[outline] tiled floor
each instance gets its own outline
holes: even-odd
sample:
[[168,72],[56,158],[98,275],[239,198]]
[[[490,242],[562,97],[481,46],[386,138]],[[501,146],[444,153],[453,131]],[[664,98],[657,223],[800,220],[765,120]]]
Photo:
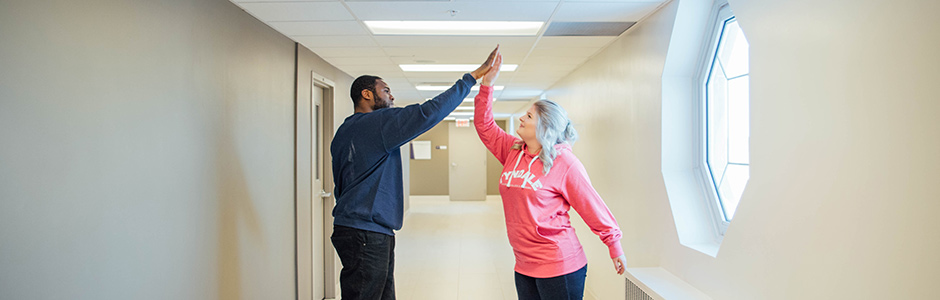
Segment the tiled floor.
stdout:
[[412,196],[409,214],[405,218],[403,229],[396,234],[396,286],[398,299],[407,300],[433,299],[437,300],[464,299],[516,299],[513,277],[514,258],[506,234],[500,197],[490,197],[487,201],[471,202],[452,202],[443,197],[420,197]]

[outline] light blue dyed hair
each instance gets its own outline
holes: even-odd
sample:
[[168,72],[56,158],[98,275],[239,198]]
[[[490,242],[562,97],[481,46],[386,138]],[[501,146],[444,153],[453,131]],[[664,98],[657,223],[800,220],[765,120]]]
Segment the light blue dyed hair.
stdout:
[[[568,118],[568,114],[561,106],[554,102],[549,100],[539,100],[533,104],[537,113],[538,119],[536,129],[536,138],[542,147],[539,157],[543,165],[543,174],[548,174],[558,153],[554,145],[566,143],[572,146],[579,136]],[[521,143],[516,147],[521,150]]]

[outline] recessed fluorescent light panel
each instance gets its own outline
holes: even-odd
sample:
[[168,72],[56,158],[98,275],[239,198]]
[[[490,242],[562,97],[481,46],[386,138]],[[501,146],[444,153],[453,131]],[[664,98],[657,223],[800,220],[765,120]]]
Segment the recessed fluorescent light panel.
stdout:
[[[450,85],[446,86],[440,85],[441,86],[435,85],[419,85],[415,86],[417,90],[422,91],[442,91],[446,90],[451,87]],[[493,86],[494,90],[503,90],[504,86]],[[478,90],[480,86],[474,86],[470,89],[473,90]]]
[[544,22],[502,21],[363,21],[374,35],[451,35],[474,36],[478,35],[497,36],[536,36]]
[[[480,66],[479,64],[399,64],[400,68],[404,71],[409,72],[469,72],[474,70]],[[517,70],[518,65],[514,64],[505,64],[501,66],[500,71],[504,71],[509,72]]]

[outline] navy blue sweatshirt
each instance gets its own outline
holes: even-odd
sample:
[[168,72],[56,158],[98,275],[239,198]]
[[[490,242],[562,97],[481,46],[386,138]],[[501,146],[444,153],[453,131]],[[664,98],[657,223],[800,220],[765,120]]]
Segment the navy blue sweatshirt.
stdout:
[[391,235],[402,227],[403,217],[403,186],[400,147],[436,125],[458,106],[469,93],[476,81],[468,72],[450,88],[432,99],[420,104],[415,104],[400,108],[393,107],[376,110],[368,113],[355,113],[347,118],[337,131],[331,144],[332,164],[335,187],[336,205],[333,210],[334,225],[338,225]]

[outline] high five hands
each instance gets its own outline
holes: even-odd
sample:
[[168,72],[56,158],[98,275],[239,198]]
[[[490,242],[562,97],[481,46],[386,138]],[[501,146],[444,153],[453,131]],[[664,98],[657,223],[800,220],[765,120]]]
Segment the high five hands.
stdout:
[[[478,80],[490,71],[493,67],[496,62],[497,58],[500,56],[499,51],[499,45],[497,45],[495,49],[491,52],[485,62],[479,67],[475,70],[469,73],[477,80]],[[498,71],[499,67],[496,67],[497,72]]]
[[481,85],[488,86],[492,86],[499,74],[501,66],[502,60],[501,54],[497,53],[497,55],[492,67],[485,73],[482,80]]

